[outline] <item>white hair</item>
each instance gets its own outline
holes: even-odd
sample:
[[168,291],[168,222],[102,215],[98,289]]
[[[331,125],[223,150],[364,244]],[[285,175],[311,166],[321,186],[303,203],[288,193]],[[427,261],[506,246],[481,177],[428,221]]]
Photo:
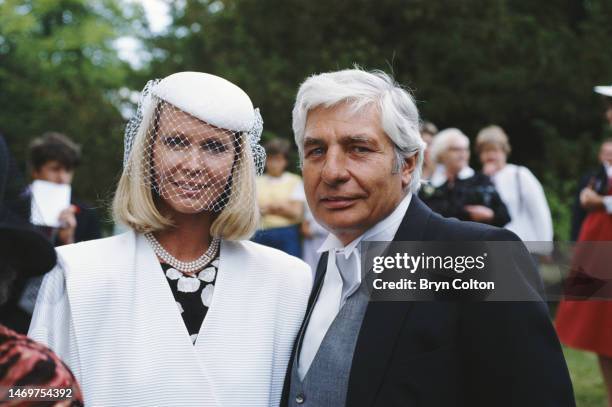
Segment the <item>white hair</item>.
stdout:
[[460,130],[456,128],[449,128],[441,131],[436,134],[433,138],[431,143],[429,147],[429,155],[432,162],[437,163],[440,161],[441,157],[445,151],[449,148],[450,144],[455,140],[459,139],[466,142],[469,149],[470,142],[468,137]]
[[395,82],[393,78],[381,71],[375,71],[367,72],[359,68],[355,68],[310,76],[300,85],[293,111],[293,130],[301,161],[304,156],[303,146],[306,121],[309,111],[318,107],[329,108],[342,103],[348,103],[355,112],[369,106],[374,105],[380,113],[381,125],[386,134],[395,145],[396,159],[395,173],[400,170],[406,158],[417,155],[417,164],[413,172],[409,187],[412,192],[417,192],[420,186],[424,150],[426,146],[420,135],[420,127],[419,116],[414,100],[410,93]]

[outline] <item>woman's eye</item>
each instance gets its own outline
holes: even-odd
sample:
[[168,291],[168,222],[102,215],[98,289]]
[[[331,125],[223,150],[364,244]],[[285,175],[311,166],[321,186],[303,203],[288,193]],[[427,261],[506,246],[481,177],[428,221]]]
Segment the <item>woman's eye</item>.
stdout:
[[227,146],[223,143],[219,141],[215,140],[209,140],[202,143],[202,147],[205,151],[209,151],[215,153],[222,153],[227,151]]
[[172,149],[178,149],[183,148],[188,146],[188,142],[183,138],[179,136],[167,136],[163,138],[163,144]]

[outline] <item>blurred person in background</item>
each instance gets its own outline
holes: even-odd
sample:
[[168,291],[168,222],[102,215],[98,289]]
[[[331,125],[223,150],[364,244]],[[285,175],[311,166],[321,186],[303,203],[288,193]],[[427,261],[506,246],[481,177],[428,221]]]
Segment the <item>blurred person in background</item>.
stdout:
[[[44,181],[57,184],[71,185],[75,174],[75,169],[79,166],[81,159],[81,148],[69,138],[63,134],[55,132],[48,132],[32,141],[29,148],[29,160],[32,180]],[[48,233],[52,236],[56,246],[100,238],[101,234],[98,218],[94,209],[75,199],[74,194],[70,194],[70,206],[64,209],[59,216],[60,228],[49,228]],[[35,205],[44,205],[44,202],[36,202]]]
[[507,158],[511,151],[511,147],[507,135],[500,126],[491,125],[482,129],[478,134],[476,140],[476,150],[482,164],[482,172],[490,177],[498,193],[508,209],[511,220],[505,227],[515,233],[525,242],[534,242],[527,246],[533,254],[548,255],[551,251],[551,245],[547,242],[553,242],[553,228],[551,215],[544,191],[541,184],[528,168],[507,163]]
[[[101,234],[98,217],[95,210],[75,198],[71,186],[75,172],[81,161],[81,148],[69,138],[63,134],[55,132],[48,132],[32,141],[29,147],[29,164],[32,183],[29,188],[29,193],[32,204],[32,221],[36,212],[45,210],[44,206],[49,205],[54,197],[35,195],[34,190],[35,186],[47,184],[50,190],[60,187],[65,189],[68,193],[65,203],[66,207],[60,212],[57,221],[57,225],[50,226],[35,220],[37,227],[57,246],[100,238]],[[42,279],[42,275],[28,279],[22,284],[17,284],[13,295],[18,298],[15,313],[16,322],[15,329],[23,333],[27,332]]]
[[[599,287],[595,293],[605,293],[596,299],[584,298],[580,300],[571,300],[573,292],[566,289],[567,298],[560,302],[556,315],[555,322],[559,337],[562,343],[573,348],[589,351],[597,354],[608,399],[608,407],[612,407],[612,290],[609,286],[611,281],[609,243],[602,244],[597,241],[612,241],[612,139],[605,139],[601,146],[598,160],[602,163],[599,169],[586,178],[585,186],[580,189],[578,200],[581,210],[585,212],[584,220],[580,223],[574,219],[578,231],[572,266],[572,273],[568,279],[569,290],[578,287],[585,287],[591,282],[596,286],[603,282],[603,287]],[[605,97],[606,108],[605,117],[609,124],[612,125],[612,86],[607,87],[595,87],[595,91]],[[575,278],[576,286],[570,286],[571,278]]]
[[320,257],[320,253],[318,249],[322,246],[329,233],[324,227],[315,220],[313,215],[306,202],[304,206],[305,211],[304,215],[304,219],[301,225],[301,233],[303,238],[302,243],[302,259],[310,266],[313,271],[315,271]]
[[143,90],[137,111],[126,127],[123,169],[112,204],[115,219],[131,229],[122,235],[58,247],[58,266],[47,274],[41,288],[29,333],[31,337],[46,344],[65,360],[81,383],[87,405],[244,406],[278,406],[292,345],[303,318],[312,279],[310,269],[304,262],[283,252],[248,241],[259,221],[255,192],[255,175],[263,169],[264,149],[258,144],[264,123],[247,94],[234,84],[218,76],[197,72],[179,72],[160,80],[149,81]]
[[422,174],[422,179],[425,181],[429,180],[432,176],[437,166],[437,164],[431,160],[429,148],[435,135],[438,133],[438,129],[433,123],[425,121],[421,124],[420,133],[422,138],[426,145],[426,148],[424,152],[424,160]]
[[[577,240],[584,220],[588,213],[582,202],[583,201],[590,205],[594,204],[599,207],[604,202],[609,202],[606,206],[612,213],[612,198],[604,198],[607,194],[607,184],[609,176],[612,176],[612,138],[608,138],[601,143],[598,157],[600,165],[581,177],[572,209],[571,240],[575,241]],[[612,129],[612,85],[610,86],[595,86],[594,91],[602,96],[604,105],[604,116],[609,129]]]
[[[6,403],[11,406],[32,405],[36,403],[32,398],[20,400],[12,398],[11,389],[14,391],[23,386],[30,386],[38,388],[62,390],[66,394],[70,394],[69,398],[52,401],[47,399],[44,405],[51,406],[83,406],[83,399],[79,385],[68,367],[48,348],[0,324],[0,404]],[[41,275],[52,269],[56,262],[56,255],[52,245],[40,231],[36,230],[28,221],[12,211],[8,204],[13,198],[11,189],[7,187],[11,176],[9,164],[10,159],[4,139],[0,134],[0,306],[6,302],[17,278]],[[9,310],[2,308],[3,320]]]
[[594,87],[594,91],[602,96],[605,106],[605,118],[609,127],[612,128],[612,85],[608,86],[598,86]]
[[300,236],[300,224],[303,218],[305,200],[302,180],[300,176],[286,171],[289,161],[290,143],[286,140],[278,138],[265,143],[266,156],[265,173],[256,179],[257,199],[262,217],[261,222],[261,228],[255,235],[253,240],[258,243],[281,250],[296,257],[301,257]]
[[470,145],[468,137],[458,129],[450,128],[441,131],[433,139],[430,149],[430,153],[432,161],[443,166],[443,171],[435,171],[429,183],[422,186],[419,195],[430,208],[443,216],[489,224],[500,227],[506,225],[510,220],[509,213],[489,177],[481,173],[477,173],[469,167]]

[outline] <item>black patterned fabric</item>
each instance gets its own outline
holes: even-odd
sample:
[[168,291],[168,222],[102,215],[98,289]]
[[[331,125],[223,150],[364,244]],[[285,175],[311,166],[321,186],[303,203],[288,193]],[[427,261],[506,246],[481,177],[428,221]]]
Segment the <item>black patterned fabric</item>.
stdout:
[[162,262],[161,265],[172,292],[175,300],[193,344],[195,344],[201,326],[213,299],[214,287],[217,275],[219,259],[218,256],[203,269],[192,277],[184,274],[167,264]]

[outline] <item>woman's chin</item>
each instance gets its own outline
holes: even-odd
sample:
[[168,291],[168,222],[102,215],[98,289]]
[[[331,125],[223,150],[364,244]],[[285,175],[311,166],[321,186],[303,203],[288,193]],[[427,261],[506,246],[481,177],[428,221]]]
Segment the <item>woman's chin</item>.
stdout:
[[184,215],[196,215],[205,212],[209,211],[209,205],[205,202],[190,200],[182,200],[178,201],[170,200],[164,200],[164,208],[163,212],[165,212],[169,215],[173,214]]

